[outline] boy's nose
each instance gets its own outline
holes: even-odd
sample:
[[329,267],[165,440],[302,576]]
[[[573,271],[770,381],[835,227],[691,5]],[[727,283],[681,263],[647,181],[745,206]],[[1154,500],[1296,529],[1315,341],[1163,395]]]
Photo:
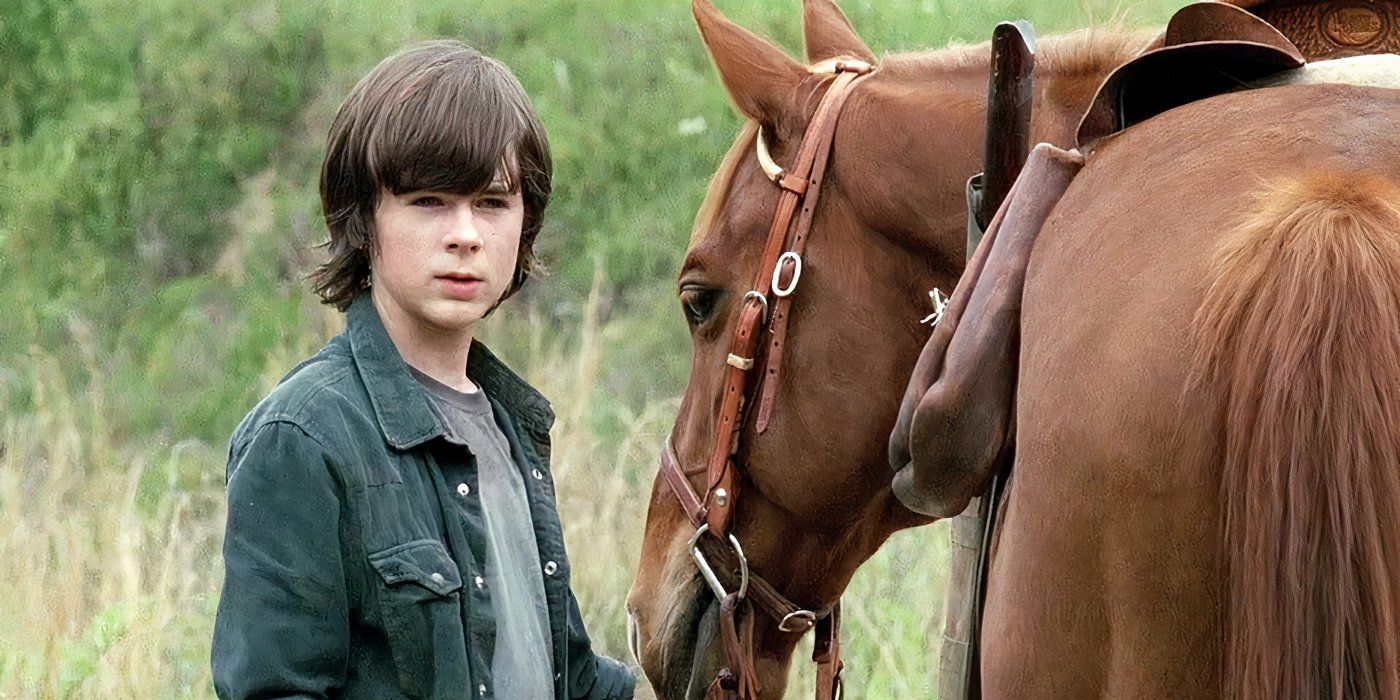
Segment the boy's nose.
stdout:
[[482,239],[477,224],[469,211],[454,218],[445,237],[445,243],[449,251],[457,251],[478,252],[482,244]]

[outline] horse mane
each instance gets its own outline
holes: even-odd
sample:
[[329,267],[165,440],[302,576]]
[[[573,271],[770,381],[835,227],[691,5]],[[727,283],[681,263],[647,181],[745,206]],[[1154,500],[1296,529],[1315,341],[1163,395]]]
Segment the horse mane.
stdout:
[[1095,76],[1101,79],[1107,76],[1110,71],[1141,53],[1161,32],[1157,29],[1130,29],[1114,24],[1078,30],[1067,34],[1047,37],[1042,42],[1036,58],[1038,69],[1043,69],[1055,76]]
[[689,247],[693,247],[713,229],[715,220],[722,208],[734,176],[744,158],[753,152],[758,128],[757,122],[750,120],[745,122],[739,135],[726,153],[718,169],[711,178],[707,187],[705,196],[698,210],[692,229]]
[[1317,173],[1272,184],[1238,225],[1223,235],[1212,266],[1208,290],[1194,322],[1197,367],[1189,391],[1217,391],[1223,418],[1221,480],[1223,550],[1227,569],[1224,687],[1226,697],[1400,697],[1400,475],[1400,257],[1400,183],[1367,173]]
[[[1130,29],[1116,22],[1037,39],[1036,51],[1036,73],[1057,76],[1091,76],[1106,77],[1109,71],[1140,53],[1160,31]],[[971,70],[986,73],[990,59],[990,41],[973,44],[959,44],[932,50],[884,56],[880,64],[882,69],[918,77],[930,72]]]

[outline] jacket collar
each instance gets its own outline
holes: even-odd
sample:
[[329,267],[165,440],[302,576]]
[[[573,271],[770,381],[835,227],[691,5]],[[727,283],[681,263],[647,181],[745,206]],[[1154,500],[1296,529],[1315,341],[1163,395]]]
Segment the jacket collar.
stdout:
[[[352,357],[367,390],[377,420],[386,441],[396,449],[408,449],[446,434],[446,430],[430,407],[426,393],[409,372],[407,365],[389,336],[367,289],[358,294],[347,311],[347,329]],[[472,341],[466,369],[467,375],[501,405],[512,419],[539,436],[547,435],[555,416],[547,400],[497,358],[480,342]]]

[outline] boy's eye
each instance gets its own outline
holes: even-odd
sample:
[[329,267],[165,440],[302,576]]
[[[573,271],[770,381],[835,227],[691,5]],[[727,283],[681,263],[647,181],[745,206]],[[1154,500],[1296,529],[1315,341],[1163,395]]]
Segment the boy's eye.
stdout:
[[441,198],[434,196],[422,196],[414,199],[409,203],[413,206],[426,207],[433,207],[442,206],[444,203]]
[[509,207],[511,203],[507,199],[499,197],[485,197],[478,201],[479,205],[488,208],[496,209]]

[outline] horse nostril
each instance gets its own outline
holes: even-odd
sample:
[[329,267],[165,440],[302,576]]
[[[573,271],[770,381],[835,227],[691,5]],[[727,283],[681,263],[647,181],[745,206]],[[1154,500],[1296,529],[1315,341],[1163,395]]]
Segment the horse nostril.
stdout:
[[628,610],[627,615],[627,639],[629,650],[637,664],[641,665],[642,661],[640,658],[640,627],[634,613]]

